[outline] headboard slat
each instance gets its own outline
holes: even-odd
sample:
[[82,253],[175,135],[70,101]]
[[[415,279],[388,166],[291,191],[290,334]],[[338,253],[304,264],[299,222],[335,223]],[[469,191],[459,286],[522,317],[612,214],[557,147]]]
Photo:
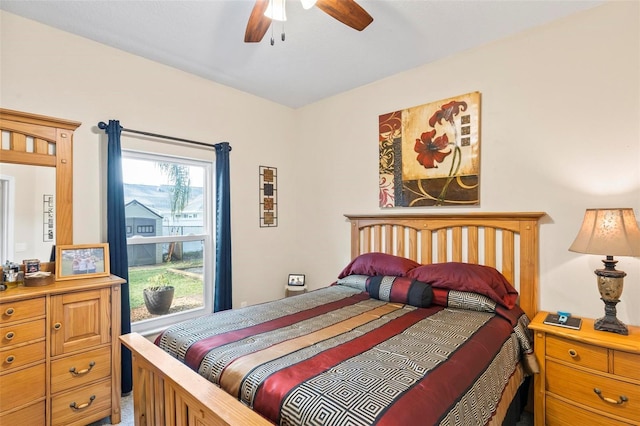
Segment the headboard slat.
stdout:
[[479,264],[478,241],[478,226],[469,226],[467,229],[467,242],[468,246],[467,248],[468,254],[467,263]]

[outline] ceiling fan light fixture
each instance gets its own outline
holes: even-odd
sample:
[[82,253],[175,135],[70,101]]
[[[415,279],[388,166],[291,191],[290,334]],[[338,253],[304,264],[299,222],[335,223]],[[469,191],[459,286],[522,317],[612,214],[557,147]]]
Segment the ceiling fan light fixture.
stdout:
[[285,0],[269,0],[269,3],[264,15],[269,18],[273,20],[280,21],[286,21]]
[[317,0],[301,0],[302,5],[304,9],[308,9],[307,10],[311,8],[316,4]]

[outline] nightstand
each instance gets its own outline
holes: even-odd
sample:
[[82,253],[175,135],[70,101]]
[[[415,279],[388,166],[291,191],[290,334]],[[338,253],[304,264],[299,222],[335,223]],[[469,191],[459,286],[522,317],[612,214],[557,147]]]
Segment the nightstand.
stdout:
[[540,372],[534,376],[534,419],[536,425],[568,425],[573,424],[640,425],[640,327],[629,325],[629,335],[625,336],[614,333],[593,330],[594,319],[582,318],[581,330],[574,330],[557,326],[543,324],[548,312],[539,312],[529,326],[535,332],[535,355],[540,366]]
[[307,289],[307,285],[301,286],[296,286],[286,285],[285,288],[285,297],[288,297],[305,293]]

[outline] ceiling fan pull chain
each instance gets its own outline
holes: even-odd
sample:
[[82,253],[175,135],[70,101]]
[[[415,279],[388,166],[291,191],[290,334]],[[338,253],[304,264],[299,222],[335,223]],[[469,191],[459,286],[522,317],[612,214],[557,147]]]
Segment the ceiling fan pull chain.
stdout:
[[274,25],[272,23],[271,28],[271,34],[270,43],[272,47],[275,43],[274,36],[274,28],[273,30]]

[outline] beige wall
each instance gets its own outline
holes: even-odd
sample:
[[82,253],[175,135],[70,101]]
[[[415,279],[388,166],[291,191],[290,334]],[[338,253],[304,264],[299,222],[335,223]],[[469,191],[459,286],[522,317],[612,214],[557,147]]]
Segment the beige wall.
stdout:
[[[564,309],[583,316],[601,316],[602,310],[592,271],[600,266],[600,257],[567,252],[586,208],[605,206],[633,207],[640,218],[640,31],[638,2],[614,2],[547,25],[374,83],[297,110],[293,110],[8,14],[1,13],[1,106],[82,121],[75,140],[75,242],[94,242],[104,237],[100,188],[101,137],[94,129],[97,122],[117,117],[124,126],[213,142],[228,140],[233,148],[231,156],[233,228],[234,304],[259,302],[283,295],[283,278],[289,272],[306,273],[313,289],[330,283],[349,260],[347,213],[390,213],[377,207],[377,115],[473,91],[482,92],[481,173],[481,206],[464,211],[547,211],[541,227],[541,308],[549,310]],[[257,214],[257,165],[279,167],[279,228],[259,229]],[[618,317],[627,323],[640,324],[640,259],[620,258],[619,268],[628,273]],[[411,213],[428,212],[434,209],[410,209]]]
[[[320,255],[307,262],[305,269],[315,285],[333,279],[333,272],[348,260],[348,226],[340,214],[349,213],[400,212],[379,209],[377,202],[377,118],[381,114],[473,91],[482,92],[481,162],[481,204],[480,208],[450,209],[457,211],[543,211],[548,213],[541,226],[541,308],[549,310],[563,309],[584,316],[598,317],[604,314],[592,271],[602,267],[600,256],[576,254],[568,251],[581,223],[586,207],[632,207],[640,220],[640,11],[638,2],[616,2],[599,7],[540,28],[441,60],[345,93],[296,111],[299,125],[305,132],[299,152],[313,152],[313,160],[300,163],[298,186],[301,209],[296,214],[314,218],[317,231],[301,228],[298,245],[311,248]],[[625,290],[618,311],[620,320],[640,325],[640,259],[620,257],[618,267],[627,273]],[[411,208],[412,213],[434,210]]]

